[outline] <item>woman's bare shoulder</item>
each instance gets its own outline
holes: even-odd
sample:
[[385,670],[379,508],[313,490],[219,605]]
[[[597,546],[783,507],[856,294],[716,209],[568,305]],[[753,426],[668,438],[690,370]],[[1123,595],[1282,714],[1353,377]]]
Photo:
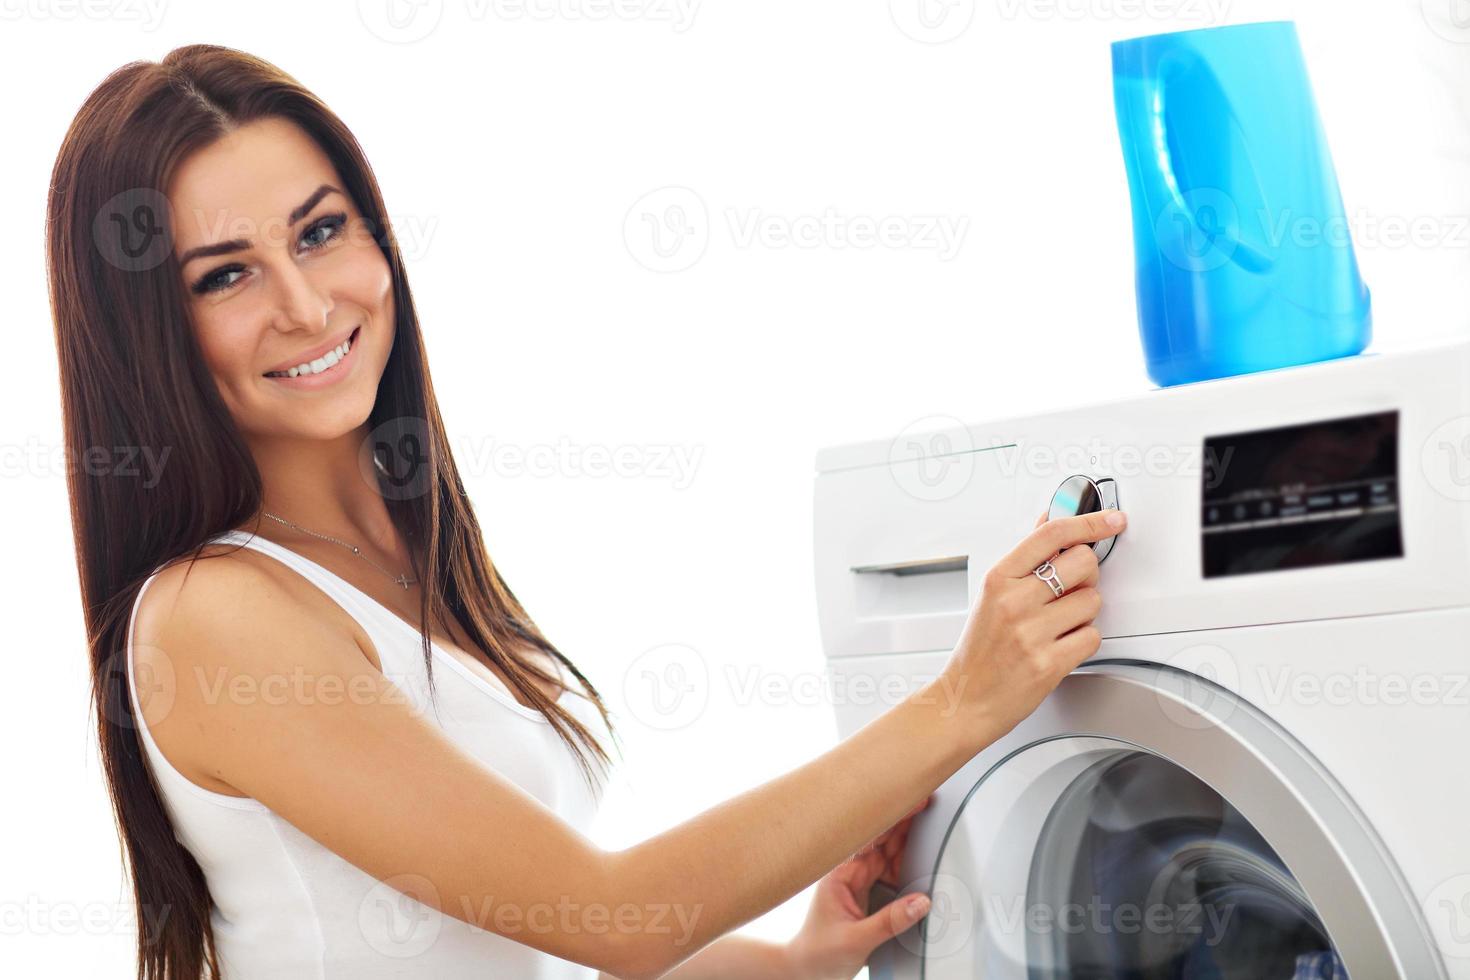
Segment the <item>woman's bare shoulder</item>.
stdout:
[[268,571],[235,546],[222,543],[210,543],[205,546],[196,559],[192,554],[172,559],[155,572],[139,600],[132,627],[134,638],[141,643],[156,638],[178,613],[212,609],[225,605],[230,598],[259,585],[262,579],[269,577]]
[[165,631],[184,637],[192,631],[245,627],[286,603],[297,611],[307,611],[337,632],[356,635],[347,616],[315,587],[276,560],[251,549],[228,543],[210,542],[195,557],[191,554],[175,559],[159,569],[140,600],[133,624],[133,636],[139,643],[159,639]]

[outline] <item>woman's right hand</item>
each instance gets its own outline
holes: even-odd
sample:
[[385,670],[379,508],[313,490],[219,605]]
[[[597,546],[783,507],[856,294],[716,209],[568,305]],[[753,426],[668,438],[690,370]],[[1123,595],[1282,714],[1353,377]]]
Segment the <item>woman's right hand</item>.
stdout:
[[[1120,533],[1127,524],[1122,511],[1108,510],[1047,521],[1044,513],[1033,531],[989,570],[941,679],[947,692],[952,692],[980,740],[976,751],[1003,735],[1031,713],[1067,674],[1098,650],[1102,635],[1092,623],[1101,608],[1098,559],[1089,544]],[[1059,597],[1032,571],[1049,559],[1066,592]]]

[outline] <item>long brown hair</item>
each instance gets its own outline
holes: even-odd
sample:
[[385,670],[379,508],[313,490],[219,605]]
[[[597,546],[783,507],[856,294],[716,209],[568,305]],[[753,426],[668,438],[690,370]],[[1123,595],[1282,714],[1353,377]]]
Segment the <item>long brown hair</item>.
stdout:
[[[47,268],[59,363],[71,513],[90,659],[101,758],[139,913],[138,980],[198,980],[205,965],[220,976],[210,921],[211,898],[200,866],[177,839],[146,762],[129,698],[125,654],[132,605],[148,575],[164,564],[198,558],[211,537],[259,517],[263,487],[254,460],[218,393],[190,327],[183,285],[170,240],[164,191],[178,163],[239,125],[268,116],[291,120],[314,139],[334,165],[392,269],[396,336],[368,423],[377,438],[380,487],[394,523],[408,544],[420,583],[421,648],[433,692],[429,623],[452,616],[573,751],[589,783],[611,761],[595,736],[536,683],[560,684],[516,650],[527,645],[551,655],[579,681],[611,732],[607,710],[594,686],[541,633],[492,564],[455,464],[435,398],[406,273],[377,182],[359,144],[341,120],[295,79],[263,60],[227,47],[199,44],[175,48],[159,63],[136,61],[114,71],[88,96],[68,130],[54,166],[47,207]],[[136,465],[111,469],[89,462],[124,448],[165,463],[143,481]]]

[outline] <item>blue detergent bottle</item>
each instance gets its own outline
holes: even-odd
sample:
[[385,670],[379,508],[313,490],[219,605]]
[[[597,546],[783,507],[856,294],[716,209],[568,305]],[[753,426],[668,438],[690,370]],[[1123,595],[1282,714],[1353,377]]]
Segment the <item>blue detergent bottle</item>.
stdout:
[[1112,45],[1115,105],[1131,196],[1135,247],[1138,314],[1148,374],[1158,385],[1167,386],[1353,355],[1367,347],[1371,334],[1371,297],[1360,275],[1330,153],[1318,115],[1295,25],[1288,21],[1210,28],[1129,39]]

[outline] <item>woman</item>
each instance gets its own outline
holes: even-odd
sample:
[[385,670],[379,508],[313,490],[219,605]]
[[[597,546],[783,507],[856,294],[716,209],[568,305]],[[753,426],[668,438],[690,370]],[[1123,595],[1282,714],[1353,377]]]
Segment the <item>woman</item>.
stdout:
[[[128,444],[161,463],[143,480],[73,468],[69,483],[104,762],[139,907],[139,978],[224,978],[413,977],[852,977],[876,945],[919,921],[924,899],[865,912],[872,883],[895,877],[909,821],[950,773],[1029,713],[1065,674],[1099,648],[1097,562],[1087,543],[1118,533],[1118,512],[1043,523],[990,572],[945,672],[856,735],[804,766],[625,851],[603,852],[584,838],[608,766],[609,719],[596,689],[537,628],[490,562],[444,435],[403,264],[372,172],[347,127],[293,79],[267,63],[228,48],[194,44],[114,72],[86,100],[58,153],[48,206],[48,260],[70,452]],[[727,934],[821,879],[799,936],[779,946]]]

